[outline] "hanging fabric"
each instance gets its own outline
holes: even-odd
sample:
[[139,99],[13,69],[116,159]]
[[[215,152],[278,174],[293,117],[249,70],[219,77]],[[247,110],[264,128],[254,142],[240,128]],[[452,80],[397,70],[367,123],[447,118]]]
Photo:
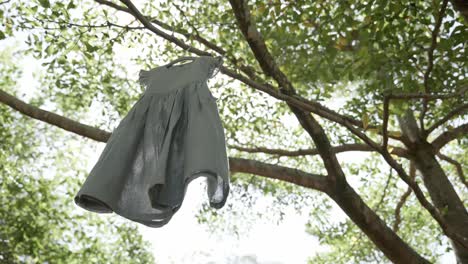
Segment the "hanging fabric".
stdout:
[[[140,70],[139,75],[139,82],[146,90],[114,130],[98,160],[75,197],[75,203],[86,210],[98,213],[114,213],[131,220],[152,227],[160,227],[168,223],[181,206],[189,183],[194,179],[202,176],[206,177],[208,195],[210,206],[218,209],[224,207],[229,191],[229,166],[224,131],[217,107],[217,102],[207,85],[207,80],[213,77],[223,62],[220,57],[200,56],[202,57],[183,57],[168,64],[149,70]],[[179,66],[174,64],[187,60],[192,61]]]

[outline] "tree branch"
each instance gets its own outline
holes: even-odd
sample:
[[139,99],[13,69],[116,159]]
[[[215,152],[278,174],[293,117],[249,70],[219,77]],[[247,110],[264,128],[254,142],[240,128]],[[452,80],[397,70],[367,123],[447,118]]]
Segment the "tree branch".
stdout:
[[[400,215],[401,210],[412,191],[411,187],[409,186],[408,185],[407,189],[400,199],[396,206],[394,216],[395,214],[395,221],[392,228],[394,232],[398,232],[399,228],[399,224],[401,223],[401,213]],[[410,164],[410,172],[409,174],[410,176],[414,181],[416,173],[416,169],[413,161],[411,161]]]
[[265,74],[272,77],[282,88],[291,94],[295,94],[293,86],[284,73],[280,70],[271,54],[266,46],[265,42],[259,31],[258,31],[250,13],[247,2],[242,0],[230,0],[230,3],[236,17],[240,29],[252,51],[257,61]]
[[467,123],[447,131],[438,136],[435,140],[433,140],[431,144],[434,148],[434,154],[438,153],[440,149],[446,145],[446,144],[462,135],[466,135],[467,132],[468,134],[468,123]]
[[[388,128],[389,110],[390,100],[397,100],[418,99],[431,100],[442,99],[446,99],[451,98],[462,95],[463,96],[468,91],[468,87],[463,87],[458,92],[447,94],[438,94],[416,93],[394,94],[389,94],[384,96],[383,108],[382,135],[383,136],[382,143],[383,148],[386,148],[388,143]],[[426,132],[422,131],[421,130],[422,136],[426,136],[434,129],[439,125],[444,123],[454,115],[455,115],[462,111],[468,104],[466,104],[450,112],[448,115],[438,122]]]
[[428,135],[440,126],[442,125],[453,117],[459,114],[465,113],[468,108],[468,103],[465,103],[456,108],[451,111],[445,116],[441,119],[435,123],[429,128],[428,128],[426,132],[427,134]]
[[[428,66],[424,75],[423,83],[426,94],[429,94],[430,90],[429,83],[430,79],[430,75],[432,71],[434,63],[434,52],[436,48],[437,44],[437,39],[443,19],[444,15],[448,2],[448,0],[443,0],[441,8],[439,12],[438,17],[436,23],[432,32],[432,40],[431,45],[427,53],[428,55]],[[422,112],[419,118],[421,131],[424,135],[425,133],[424,119],[427,109],[428,100],[424,98],[423,101],[423,107]]]
[[[324,106],[317,102],[311,101],[297,95],[292,95],[284,94],[276,88],[265,82],[261,83],[257,81],[260,79],[253,75],[251,70],[244,71],[250,78],[248,78],[234,71],[223,66],[220,67],[220,72],[240,81],[245,84],[253,88],[264,92],[279,100],[289,103],[303,110],[312,112],[324,118],[350,128],[351,132],[360,134],[361,139],[363,134],[358,131],[355,127],[363,129],[363,125],[360,120],[356,120],[348,116],[342,115]],[[150,23],[147,17],[143,16],[129,0],[123,0],[121,1],[128,4],[133,8],[125,8],[105,0],[94,0],[97,2],[134,15],[144,26],[157,35],[169,41],[186,50],[188,49],[195,54],[202,56],[209,56],[209,53],[192,47],[186,44],[183,44],[183,41],[164,33],[150,24],[155,23],[166,29],[174,31],[173,29],[162,22],[153,19]],[[398,140],[400,138],[391,136],[393,138]],[[375,126],[370,126],[367,128],[375,128]],[[246,69],[245,66],[241,66],[241,68]]]
[[[312,174],[299,170],[252,160],[237,158],[229,158],[230,172],[241,172],[250,173],[295,184],[301,186],[325,192],[327,192],[326,177],[321,175]],[[78,122],[48,111],[39,108],[28,104],[1,90],[0,91],[0,102],[1,102],[22,113],[33,118],[61,128],[68,131],[84,137],[92,139],[101,142],[107,142],[112,133],[90,126]]]
[[464,174],[463,169],[460,163],[453,159],[441,153],[438,153],[437,156],[441,159],[455,166],[457,173],[458,176],[461,182],[468,188],[468,182],[467,182]]
[[[429,194],[436,206],[435,206],[428,201],[419,187],[414,180],[410,178],[399,164],[397,164],[401,172],[402,178],[412,189],[420,202],[437,222],[445,234],[457,244],[456,248],[460,247],[468,249],[468,242],[463,235],[465,234],[460,234],[459,221],[466,223],[463,217],[467,216],[462,203],[445,174],[436,160],[434,155],[438,152],[434,150],[434,146],[428,143],[424,137],[422,137],[412,110],[408,109],[405,115],[399,118],[401,128],[405,145],[411,150],[410,155],[416,166],[422,174],[425,185],[429,189]],[[444,213],[444,208],[448,208],[448,213]]]
[[[247,2],[243,0],[229,0],[237,20],[240,29],[251,49],[256,59],[265,73],[267,75],[272,77],[277,82],[280,87],[280,92],[287,95],[291,95],[297,98],[296,92],[292,84],[285,75],[279,68],[267,48],[263,38],[260,33],[256,28],[255,24],[251,16]],[[289,101],[287,101],[288,105],[299,121],[301,125],[309,134],[313,134],[314,124],[318,125],[308,113],[305,109],[296,106]],[[333,114],[333,119],[347,128],[354,134],[360,138],[366,143],[377,150],[379,146],[363,133],[354,126],[345,118],[337,114]],[[359,127],[363,126],[362,122],[359,122]],[[327,111],[327,115],[331,112]]]
[[[256,74],[255,69],[249,66],[239,64],[239,60],[232,56],[229,56],[226,50],[212,42],[201,36],[196,29],[192,26],[196,34],[194,34],[182,29],[177,30],[169,25],[155,18],[144,16],[144,18],[150,22],[155,24],[166,30],[177,33],[182,35],[188,39],[191,38],[197,41],[205,46],[210,49],[228,58],[231,63],[248,76],[253,79],[258,81],[262,79]],[[127,13],[134,15],[130,9],[105,0],[94,0],[97,2]],[[143,28],[147,28],[146,26]]]
[[468,91],[468,87],[463,87],[458,91],[453,93],[447,94],[440,94],[420,93],[413,93],[395,94],[391,94],[387,96],[388,98],[393,99],[404,99],[402,100],[409,99],[421,99],[430,100],[443,99],[447,99],[462,95],[463,95]]
[[390,97],[386,96],[384,99],[383,114],[383,118],[382,133],[383,137],[382,142],[382,146],[385,150],[387,148],[388,140],[388,131],[387,131],[389,115],[389,105]]
[[130,10],[127,8],[120,5],[114,3],[110,1],[104,0],[94,0],[97,2],[101,4],[106,5],[113,8],[118,10],[121,11],[125,12],[130,13]]
[[168,34],[157,28],[140,12],[130,0],[121,0],[121,2],[125,4],[132,15],[136,18],[149,30],[155,34],[162,37],[167,40],[186,50],[190,49],[190,51],[197,54],[201,56],[210,56],[211,54],[207,52],[186,44],[186,42],[179,39],[169,34]]
[[[314,155],[318,155],[319,153],[317,149],[305,149],[293,150],[277,149],[273,149],[262,147],[257,147],[251,148],[233,145],[229,145],[229,148],[237,149],[237,150],[250,153],[258,153],[258,152],[275,155],[286,156],[295,156]],[[361,144],[355,143],[357,144],[346,144],[332,147],[332,150],[335,154],[344,152],[353,151],[359,151],[372,152],[376,150],[365,144]],[[400,147],[393,147],[391,154],[407,158],[408,156],[405,149]]]
[[291,168],[275,165],[270,164],[258,161],[245,159],[241,158],[229,158],[230,171],[235,172],[242,172],[249,173],[283,181],[295,184],[301,186],[313,189],[327,193],[328,189],[326,178],[326,176],[307,173],[303,171]]
[[40,120],[53,125],[74,133],[80,135],[99,141],[104,142],[110,137],[111,133],[99,129],[94,127],[83,124],[51,112],[32,106],[21,100],[9,94],[2,90],[0,90],[0,102],[1,102],[22,113],[35,119]]
[[[247,2],[240,0],[230,0],[240,28],[243,34],[251,48],[256,58],[267,75],[272,76],[283,89],[283,93],[294,95],[295,91],[293,86],[279,69],[268,51],[260,34],[255,28],[255,24],[251,22]],[[335,155],[332,151],[329,141],[320,124],[308,113],[301,110],[292,105],[288,104],[298,119],[301,125],[309,134],[312,138],[316,146],[325,166],[333,193],[337,193],[347,186],[345,176]],[[363,133],[345,121],[341,123],[371,147],[383,155],[385,159],[412,188],[416,190],[417,195],[420,200],[422,205],[432,213],[436,220],[440,220],[438,213],[425,198],[422,192],[416,184],[409,179],[402,169],[400,165],[396,163],[387,150],[382,148]]]

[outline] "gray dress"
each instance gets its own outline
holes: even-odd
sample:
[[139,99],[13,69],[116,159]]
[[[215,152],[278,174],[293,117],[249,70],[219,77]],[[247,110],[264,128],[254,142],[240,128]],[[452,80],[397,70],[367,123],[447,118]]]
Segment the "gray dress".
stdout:
[[224,206],[229,192],[229,165],[227,155],[224,130],[219,115],[216,99],[208,89],[207,82],[222,61],[208,56],[200,56],[188,64],[157,67],[147,71],[142,69],[139,74],[139,82],[147,89],[114,130],[98,160],[75,197],[75,203],[81,207],[90,211],[100,213],[115,213],[133,221],[152,227],[160,227],[166,224],[181,206],[185,195],[188,183],[199,176],[205,176],[207,181],[207,190],[210,206],[220,208]]

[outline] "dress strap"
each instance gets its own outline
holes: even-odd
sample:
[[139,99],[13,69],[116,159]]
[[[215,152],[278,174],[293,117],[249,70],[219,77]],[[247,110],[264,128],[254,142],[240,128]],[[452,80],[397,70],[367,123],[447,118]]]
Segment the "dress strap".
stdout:
[[220,68],[218,67],[222,66],[223,62],[223,57],[219,56],[218,57],[212,58],[209,70],[208,78],[213,78],[220,70]]

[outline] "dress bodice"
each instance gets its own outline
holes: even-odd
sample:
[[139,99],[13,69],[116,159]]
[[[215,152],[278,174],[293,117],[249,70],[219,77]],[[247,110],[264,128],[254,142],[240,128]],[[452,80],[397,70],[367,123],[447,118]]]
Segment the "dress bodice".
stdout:
[[191,62],[180,65],[163,66],[159,66],[150,70],[141,70],[139,74],[139,82],[146,87],[145,93],[161,93],[161,94],[173,91],[175,89],[182,88],[194,83],[204,81],[212,77],[215,70],[223,61],[218,58],[207,56],[199,56]]

